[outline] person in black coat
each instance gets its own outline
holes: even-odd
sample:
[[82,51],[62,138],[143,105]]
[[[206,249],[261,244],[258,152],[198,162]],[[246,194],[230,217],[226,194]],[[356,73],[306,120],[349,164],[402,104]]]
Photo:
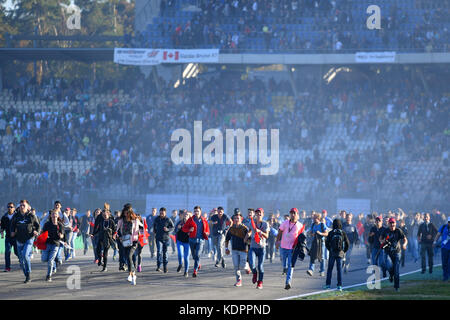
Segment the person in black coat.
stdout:
[[[101,215],[97,218],[95,223],[93,235],[98,234],[97,252],[98,260],[98,266],[103,266],[102,272],[107,272],[107,265],[108,251],[116,237],[116,233],[117,229],[116,224],[111,216],[111,213],[108,206],[106,206]],[[102,262],[102,257],[101,253],[103,250],[103,265]]]
[[346,234],[342,229],[342,223],[340,219],[334,219],[333,224],[333,230],[329,232],[326,238],[325,243],[327,250],[329,250],[329,256],[327,273],[325,289],[329,289],[331,284],[331,278],[334,265],[336,261],[337,273],[337,289],[342,291],[342,260],[350,245],[349,239]]

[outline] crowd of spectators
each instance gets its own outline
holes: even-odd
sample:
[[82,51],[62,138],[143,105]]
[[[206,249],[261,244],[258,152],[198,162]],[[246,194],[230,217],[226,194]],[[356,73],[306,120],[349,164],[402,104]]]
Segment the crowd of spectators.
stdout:
[[[280,148],[312,150],[312,156],[304,160],[284,161],[278,174],[273,176],[260,176],[255,165],[243,168],[237,181],[225,181],[224,190],[233,191],[234,184],[271,191],[280,190],[287,176],[318,179],[320,186],[311,192],[324,195],[375,195],[392,179],[402,179],[409,169],[399,165],[395,156],[403,154],[410,160],[425,161],[434,158],[444,158],[444,165],[433,179],[433,187],[439,188],[442,195],[448,197],[448,128],[449,100],[445,93],[445,85],[436,69],[422,70],[427,73],[426,87],[414,68],[391,67],[365,81],[338,78],[329,84],[319,84],[315,81],[299,81],[294,106],[291,111],[287,106],[275,106],[273,100],[276,95],[295,96],[294,91],[288,81],[277,82],[272,79],[266,83],[256,78],[244,78],[240,72],[220,71],[213,75],[193,77],[174,89],[174,83],[159,81],[164,85],[159,91],[153,80],[141,78],[116,84],[109,82],[74,81],[70,83],[63,79],[46,79],[39,85],[24,77],[9,85],[16,100],[31,100],[64,101],[63,107],[57,111],[20,112],[14,108],[0,109],[0,136],[11,143],[3,143],[0,148],[0,168],[6,168],[2,189],[11,190],[18,188],[18,183],[11,169],[16,168],[19,173],[38,173],[21,185],[29,191],[44,192],[51,198],[59,194],[79,195],[81,189],[107,189],[112,185],[128,185],[141,194],[168,189],[175,175],[198,176],[202,174],[200,166],[185,165],[181,173],[177,173],[169,157],[174,143],[170,141],[171,132],[179,127],[193,132],[193,120],[202,120],[204,129],[217,128],[223,132],[228,128],[280,129]],[[340,121],[351,140],[375,139],[375,145],[366,151],[349,151],[343,161],[327,160],[317,147],[324,138],[335,117],[340,117]],[[77,177],[75,172],[51,172],[41,160],[88,160],[93,162],[93,167]],[[109,93],[112,98],[90,109],[87,103],[94,93]],[[397,121],[408,122],[398,134],[388,135],[389,125]],[[153,161],[153,157],[166,158],[161,175]],[[332,150],[348,150],[345,139],[339,139]],[[407,198],[410,186],[399,184],[398,194]],[[130,98],[121,103],[116,97],[120,87]]]
[[[194,1],[197,9],[188,20],[175,20],[171,19],[189,2],[180,2],[173,0],[162,0],[160,10],[161,22],[156,23],[160,38],[137,31],[134,46],[151,47],[155,48],[167,46],[161,39],[171,39],[170,43],[172,48],[203,48],[212,47],[233,52],[245,50],[264,50],[268,52],[289,52],[306,50],[314,52],[373,50],[426,51],[448,51],[450,25],[448,21],[449,6],[447,1],[431,0],[426,5],[413,0],[408,0],[410,5],[396,1],[391,2],[387,10],[383,5],[381,20],[381,30],[373,30],[367,33],[366,21],[368,17],[366,12],[369,2],[362,7],[358,1],[340,0],[228,0]],[[255,44],[258,39],[264,41],[264,48]],[[355,17],[352,12],[358,13]],[[306,26],[305,30],[299,29]]]

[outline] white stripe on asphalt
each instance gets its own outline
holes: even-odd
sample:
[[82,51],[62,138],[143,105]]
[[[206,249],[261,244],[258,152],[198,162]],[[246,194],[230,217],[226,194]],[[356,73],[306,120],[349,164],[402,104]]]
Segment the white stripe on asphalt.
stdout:
[[[316,295],[329,292],[337,291],[337,288],[333,288],[335,289],[330,289],[313,292],[299,295],[295,296],[287,297],[276,299],[277,300],[286,300],[304,297],[310,296],[312,295]],[[344,287],[341,289],[347,289],[360,286],[363,286],[367,284],[367,282],[364,283],[356,284]],[[400,273],[400,277],[403,276],[411,274],[416,273],[422,270],[423,269],[419,269],[417,270],[401,274]],[[374,282],[377,283],[388,279],[388,277],[377,280]],[[437,264],[439,265],[433,265],[433,267],[438,267],[443,265],[441,264]]]

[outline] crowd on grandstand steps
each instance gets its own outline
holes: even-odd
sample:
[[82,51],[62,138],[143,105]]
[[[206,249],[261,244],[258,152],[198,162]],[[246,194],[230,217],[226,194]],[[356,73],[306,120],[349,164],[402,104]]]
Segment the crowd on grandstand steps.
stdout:
[[[312,211],[308,214],[295,208],[289,209],[289,214],[281,215],[279,211],[265,213],[263,208],[248,208],[246,216],[236,207],[233,214],[227,214],[221,206],[214,208],[209,212],[196,205],[192,213],[186,209],[174,210],[168,217],[166,208],[152,209],[152,213],[145,216],[137,213],[129,202],[113,215],[109,204],[105,203],[103,209],[96,208],[92,217],[89,209],[80,218],[75,208],[62,208],[61,201],[55,201],[53,208],[38,217],[28,200],[21,200],[18,207],[9,201],[0,221],[1,238],[5,240],[5,273],[19,269],[11,261],[12,251],[19,259],[20,268],[24,274],[26,283],[37,280],[33,275],[33,253],[41,252],[41,260],[47,263],[46,281],[51,282],[60,271],[60,266],[70,260],[76,261],[75,239],[80,236],[83,240],[84,256],[92,246],[95,262],[102,273],[111,272],[113,263],[109,259],[108,254],[110,247],[114,259],[119,261],[119,272],[127,271],[129,283],[137,285],[137,275],[154,263],[145,259],[145,245],[149,246],[150,260],[156,256],[156,271],[166,273],[175,271],[173,260],[168,258],[172,241],[172,254],[178,254],[177,274],[184,268],[183,277],[188,278],[191,270],[193,279],[203,275],[202,259],[213,258],[215,268],[221,268],[224,273],[228,272],[225,256],[232,254],[232,261],[237,287],[250,285],[250,280],[243,277],[241,270],[252,274],[252,281],[258,289],[263,289],[264,273],[264,263],[277,264],[276,255],[280,258],[282,275],[286,275],[285,290],[302,285],[298,279],[293,284],[295,264],[310,262],[306,274],[313,278],[316,263],[320,264],[318,276],[326,278],[324,288],[330,289],[333,270],[336,263],[337,275],[337,289],[342,291],[345,275],[351,270],[358,271],[358,266],[373,265],[380,267],[384,278],[388,276],[397,292],[400,287],[400,269],[410,264],[420,263],[422,272],[432,274],[438,255],[442,261],[443,281],[449,281],[450,255],[450,216],[435,209],[430,212],[404,212],[401,208],[383,213],[366,214],[362,212],[358,215],[342,210],[333,215],[324,210],[320,212]],[[190,256],[195,262],[190,270]],[[355,258],[362,255],[364,262]]]
[[[341,0],[332,1],[326,0],[298,0],[286,1],[252,0],[202,1],[194,3],[200,9],[189,20],[173,21],[176,11],[182,9],[186,2],[177,7],[177,1],[161,1],[160,16],[164,18],[156,27],[161,37],[170,40],[170,46],[176,48],[188,48],[211,47],[236,51],[243,49],[253,49],[264,50],[268,52],[300,50],[331,51],[369,49],[388,49],[395,50],[399,48],[404,50],[447,51],[449,42],[449,26],[445,18],[449,9],[446,3],[440,0],[432,1],[426,6],[411,0],[411,5],[407,10],[399,3],[393,3],[382,17],[382,31],[375,31],[376,36],[360,33],[361,25],[365,26],[366,18],[365,8],[356,6],[356,2]],[[157,39],[142,32],[137,32],[134,45],[157,48],[166,46],[166,42]],[[309,26],[308,30],[317,33],[314,37],[304,34],[300,26]],[[255,46],[253,41],[257,39],[264,39],[265,47]],[[411,10],[420,10],[420,17],[415,17]],[[352,13],[354,9],[361,11],[355,18]],[[294,30],[289,26],[295,25]],[[229,25],[234,25],[230,30]]]
[[[312,150],[312,156],[284,163],[277,177],[260,177],[252,166],[243,169],[238,179],[248,185],[256,184],[268,190],[286,177],[319,178],[318,192],[325,194],[372,194],[388,183],[396,183],[396,192],[406,200],[413,198],[412,189],[395,181],[409,174],[408,168],[395,160],[401,152],[410,160],[425,161],[434,158],[443,158],[442,165],[432,178],[433,192],[445,197],[448,186],[448,135],[446,131],[449,101],[445,94],[444,84],[437,75],[429,74],[426,88],[413,69],[386,74],[382,77],[360,82],[338,81],[322,90],[312,81],[303,83],[291,105],[276,105],[275,96],[295,96],[288,83],[271,81],[265,83],[257,79],[241,79],[240,75],[229,72],[216,73],[215,81],[208,81],[201,76],[186,80],[186,84],[175,88],[168,82],[159,93],[151,81],[138,81],[134,88],[130,82],[121,86],[129,96],[121,101],[117,97],[118,89],[111,83],[80,81],[69,83],[62,79],[45,79],[40,86],[23,77],[9,85],[15,102],[58,101],[63,103],[61,110],[51,111],[42,105],[34,110],[0,109],[0,134],[6,143],[2,143],[0,162],[4,172],[4,183],[0,187],[5,192],[19,185],[12,168],[18,173],[34,173],[21,185],[28,191],[48,190],[49,198],[62,197],[62,194],[79,194],[79,188],[103,188],[114,183],[125,183],[141,193],[161,189],[175,173],[170,157],[170,133],[177,128],[192,130],[193,120],[203,120],[203,128],[290,128],[280,131],[280,145],[291,149]],[[328,128],[333,125],[332,117],[339,117],[347,135],[354,141],[372,137],[376,143],[365,152],[358,150],[349,151],[345,159],[339,162],[329,160],[317,147],[326,137]],[[93,160],[93,167],[77,176],[74,172],[49,172],[46,160]],[[164,179],[156,172],[151,160],[155,155],[167,158],[162,172]],[[199,166],[185,166],[180,175],[193,176],[202,174]],[[407,122],[400,132],[389,136],[389,125],[399,121]],[[95,93],[111,94],[93,108],[89,103]],[[332,148],[337,151],[346,150],[348,141],[341,136]]]

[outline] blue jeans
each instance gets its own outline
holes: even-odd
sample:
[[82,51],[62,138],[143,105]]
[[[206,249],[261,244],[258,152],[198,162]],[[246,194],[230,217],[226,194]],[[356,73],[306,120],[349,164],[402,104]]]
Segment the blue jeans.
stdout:
[[345,265],[348,267],[350,263],[351,256],[353,248],[353,243],[350,243],[349,247],[346,253],[345,254]]
[[190,238],[189,240],[189,244],[194,262],[194,271],[197,271],[200,263],[200,255],[202,251],[204,243],[204,239],[196,238]]
[[99,258],[97,252],[97,248],[99,240],[99,238],[97,234],[92,238],[92,242],[94,254],[95,260],[98,260]]
[[64,250],[63,245],[61,245],[58,247],[56,259],[61,265],[63,260],[62,257]]
[[233,250],[232,253],[232,259],[235,271],[236,278],[236,282],[241,280],[241,274],[240,269],[244,269],[246,264],[247,258],[247,253],[244,251]]
[[14,250],[15,255],[18,256],[17,246],[16,242],[14,238],[6,237],[5,240],[5,269],[9,269],[11,264],[11,260],[10,258],[11,252],[12,247]]
[[323,260],[327,260],[329,255],[329,253],[327,249],[326,250],[325,240],[323,240],[322,243],[322,251],[323,255],[322,256]]
[[164,267],[166,267],[168,263],[168,259],[167,252],[168,246],[170,245],[169,240],[156,240],[157,258],[157,265],[158,269],[162,263]]
[[384,253],[382,249],[380,253],[377,258],[376,260],[376,255],[380,249],[375,247],[371,249],[371,257],[372,265],[375,265],[380,266],[383,272],[383,276],[385,276],[386,272],[385,263]]
[[[66,244],[67,243],[70,247],[72,241],[73,233],[72,231],[65,231]],[[65,256],[65,260],[67,260],[71,257],[71,253],[72,255],[71,249],[64,247]]]
[[82,237],[84,246],[84,250],[85,254],[87,252],[89,247],[89,243],[90,235],[87,233],[82,233]]
[[73,233],[70,244],[69,245],[74,249],[70,250],[71,259],[72,258],[76,257],[75,256],[75,239],[76,239],[78,234],[77,233]]
[[216,259],[216,263],[220,263],[222,261],[224,254],[224,247],[225,237],[223,234],[219,234],[212,237],[212,238],[214,249],[217,253]]
[[394,277],[394,288],[399,288],[399,275],[400,263],[401,253],[392,252],[390,253],[385,253],[385,265],[390,275]]
[[47,276],[51,276],[54,268],[54,262],[57,256],[59,245],[51,244],[47,244],[47,246],[46,250],[43,250],[41,254],[41,258],[42,262],[48,262],[48,267]]
[[183,265],[182,264],[184,258],[184,272],[187,273],[189,268],[189,257],[190,251],[189,242],[185,243],[178,240],[177,240],[176,244],[177,248],[178,258],[179,265]]
[[34,237],[32,237],[24,243],[17,241],[17,247],[19,260],[20,264],[25,276],[29,275],[31,272],[31,257],[34,239]]
[[417,237],[412,237],[411,241],[409,243],[412,253],[414,260],[418,260],[419,256],[419,249]]
[[443,280],[445,281],[449,280],[450,272],[450,250],[448,249],[442,248],[441,251],[442,266],[443,272]]
[[[264,266],[263,268],[265,256],[265,248],[254,248],[250,247],[249,254],[249,263],[250,267],[252,270],[253,274],[259,273],[258,274],[258,281],[263,281],[264,271]],[[257,268],[256,270],[255,263],[256,257],[258,260]]]
[[326,279],[326,285],[330,286],[331,285],[331,281],[332,273],[334,266],[334,265],[336,261],[337,275],[337,286],[342,286],[342,258],[338,257],[333,257],[335,256],[330,255],[328,262],[327,276]]
[[284,268],[287,268],[286,284],[290,283],[292,278],[292,270],[293,272],[292,261],[293,249],[285,249],[281,247],[280,248],[280,253],[282,257],[282,264]]
[[[324,272],[324,267],[325,261],[323,258],[322,261],[320,263],[320,268],[319,272]],[[315,263],[311,262],[310,262],[309,266],[309,270],[314,271],[315,267]]]

